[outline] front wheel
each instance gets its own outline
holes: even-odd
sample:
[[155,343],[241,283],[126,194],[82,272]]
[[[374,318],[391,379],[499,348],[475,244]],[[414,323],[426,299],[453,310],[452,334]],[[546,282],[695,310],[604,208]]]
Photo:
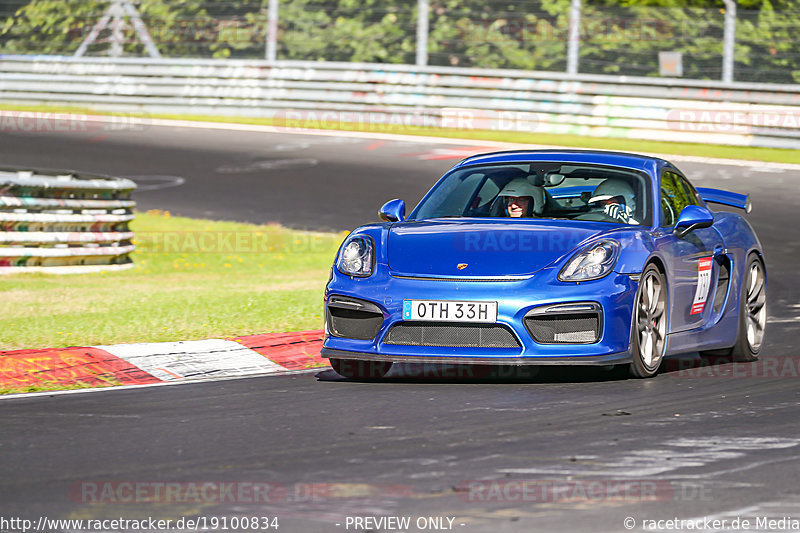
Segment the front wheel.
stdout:
[[639,378],[649,378],[656,374],[663,358],[666,346],[667,302],[666,282],[663,275],[655,265],[651,264],[644,271],[634,300],[631,349],[633,359],[630,365],[630,372],[632,376]]
[[362,380],[377,380],[382,378],[389,372],[393,362],[343,359],[334,359],[333,357],[330,361],[332,367],[337,373],[346,378]]

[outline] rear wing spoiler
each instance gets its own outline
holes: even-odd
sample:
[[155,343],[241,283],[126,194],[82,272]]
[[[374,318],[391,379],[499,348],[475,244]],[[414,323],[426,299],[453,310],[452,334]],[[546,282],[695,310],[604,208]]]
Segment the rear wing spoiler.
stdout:
[[751,212],[752,206],[749,195],[736,193],[712,188],[697,188],[696,190],[704,202],[721,204],[730,206],[745,210],[747,214]]

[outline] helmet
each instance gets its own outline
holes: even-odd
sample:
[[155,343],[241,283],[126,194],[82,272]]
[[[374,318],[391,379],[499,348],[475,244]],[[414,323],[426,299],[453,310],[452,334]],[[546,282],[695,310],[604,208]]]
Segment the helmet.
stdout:
[[528,216],[532,213],[537,216],[542,214],[545,204],[545,200],[544,189],[540,186],[534,185],[526,178],[514,178],[501,190],[496,199],[504,199],[508,197],[530,197],[531,199]]
[[541,196],[541,187],[538,187],[532,184],[525,178],[515,178],[508,183],[501,191],[498,195],[498,197],[523,197],[528,196],[535,200],[537,196]]
[[[627,221],[628,218],[632,216],[636,209],[636,196],[633,187],[628,183],[622,180],[614,179],[607,179],[596,187],[588,203],[592,203],[615,199],[615,204],[621,204],[625,208],[621,211],[627,215],[621,218]],[[631,219],[632,224],[636,222]]]

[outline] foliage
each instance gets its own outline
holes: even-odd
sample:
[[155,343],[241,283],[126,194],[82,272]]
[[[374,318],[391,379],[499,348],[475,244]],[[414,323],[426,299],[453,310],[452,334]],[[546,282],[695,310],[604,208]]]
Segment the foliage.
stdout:
[[[234,4],[226,2],[215,3],[196,0],[167,1],[161,0],[137,0],[137,9],[162,54],[168,56],[200,56],[224,58],[252,48],[260,42],[259,50],[263,50],[265,27],[261,13],[263,0],[241,0]],[[33,0],[19,10],[0,27],[0,32],[5,38],[3,53],[30,53],[64,55],[72,55],[105,12],[109,3],[103,0]],[[142,44],[136,37],[132,26],[129,22],[124,28],[125,54],[140,55],[144,53]],[[87,53],[94,56],[107,50],[110,31],[106,30]]]
[[[685,77],[719,79],[721,74],[724,3],[720,0],[584,0],[580,33],[580,72],[653,76],[659,75],[658,51],[682,51]],[[566,67],[570,0],[430,0],[430,64],[561,71]],[[279,59],[404,63],[415,61],[417,0],[280,0]],[[138,0],[137,6],[164,56],[264,58],[268,0],[212,1],[204,0]],[[800,82],[800,53],[796,51],[795,36],[800,29],[800,0],[738,0],[736,70],[738,80],[782,82]],[[31,0],[3,23],[0,18],[0,52],[9,53],[72,54],[109,4],[100,0]],[[128,27],[126,54],[143,54],[143,48]],[[101,54],[108,45],[106,41],[91,47],[90,54]]]
[[793,6],[788,7],[784,10],[777,11],[766,0],[760,10],[740,13],[738,19],[737,34],[736,66],[741,76],[758,81],[785,83],[800,83],[800,53],[797,46],[797,34],[800,27],[800,2],[792,2]]
[[415,53],[416,0],[403,0],[390,3],[378,0],[341,0],[334,2],[327,0],[293,0],[281,3],[279,40],[280,46],[280,57],[285,59],[401,63],[412,63]]

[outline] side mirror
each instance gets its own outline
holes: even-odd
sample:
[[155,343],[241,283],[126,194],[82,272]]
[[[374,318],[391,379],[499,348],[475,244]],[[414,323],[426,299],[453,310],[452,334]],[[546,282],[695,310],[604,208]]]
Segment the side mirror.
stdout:
[[680,238],[697,229],[710,227],[714,221],[713,214],[707,208],[693,205],[688,205],[681,211],[675,224],[673,232],[676,237]]
[[399,199],[394,199],[384,204],[378,212],[380,218],[387,222],[402,222],[405,218],[405,204],[403,200]]

